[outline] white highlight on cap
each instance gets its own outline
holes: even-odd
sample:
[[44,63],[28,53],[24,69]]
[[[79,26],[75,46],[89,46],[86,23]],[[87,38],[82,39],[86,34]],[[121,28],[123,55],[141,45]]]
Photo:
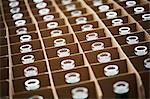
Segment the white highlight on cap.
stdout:
[[65,6],[66,10],[67,11],[71,11],[76,9],[76,5],[74,4],[69,4]]
[[15,23],[16,27],[23,26],[26,24],[26,20],[19,20],[15,21]]
[[98,34],[94,32],[92,33],[88,33],[86,36],[86,40],[89,41],[95,40],[98,39]]
[[29,35],[24,35],[20,36],[20,41],[21,43],[28,42],[32,40],[32,37]]
[[63,46],[66,45],[66,40],[62,38],[61,38],[54,40],[54,46],[57,47]]
[[101,63],[106,63],[110,61],[111,61],[111,54],[108,52],[103,52],[97,55],[97,60]]
[[62,35],[62,30],[52,30],[50,33],[52,38],[53,37],[54,37]]
[[138,46],[134,48],[134,51],[135,55],[140,56],[146,55],[148,52],[148,48],[145,46]]
[[19,1],[13,1],[9,3],[9,7],[13,8],[19,6]]
[[45,8],[47,5],[47,3],[45,2],[41,2],[36,4],[36,8],[41,9]]
[[71,59],[67,59],[62,61],[61,62],[61,67],[65,70],[69,70],[74,68],[75,66],[75,61]]
[[130,34],[130,27],[123,27],[119,28],[119,34],[122,35]]
[[107,5],[100,5],[98,8],[100,12],[105,12],[109,10],[109,6]]
[[12,14],[17,13],[21,12],[20,11],[20,7],[13,7],[15,8],[11,8],[10,11]]
[[42,15],[41,16],[49,14],[50,10],[51,9],[45,8],[41,9],[40,9],[38,13],[40,14],[38,15]]
[[112,76],[114,76],[118,74],[119,73],[119,69],[117,65],[109,65],[105,67],[104,70],[104,74],[109,77]]
[[102,1],[103,0],[94,0],[92,1],[94,6],[98,6],[103,4]]
[[63,49],[59,49],[57,52],[57,54],[59,57],[63,57],[70,56],[70,50],[67,48],[61,48]]
[[81,26],[82,31],[88,31],[93,29],[93,25],[91,24],[86,24]]
[[76,22],[76,24],[82,24],[87,23],[87,18],[85,17],[80,17],[75,20]]
[[64,5],[70,4],[72,1],[73,0],[61,0],[61,3]]
[[136,1],[126,1],[126,3],[127,7],[131,7],[136,5]]
[[71,16],[81,16],[82,15],[82,11],[76,10],[71,12]]
[[29,64],[34,62],[35,60],[33,55],[24,55],[21,59],[22,63],[25,64]]
[[70,72],[72,73],[68,73],[65,75],[65,79],[66,83],[71,84],[76,83],[80,81],[80,74],[76,72]]
[[25,27],[23,27],[16,30],[17,35],[27,34],[27,28]]
[[144,64],[145,68],[150,69],[150,58],[146,58],[145,60],[144,58]]
[[139,43],[139,39],[138,36],[128,36],[126,39],[127,44],[135,44]]
[[71,94],[72,92],[72,98],[75,99],[87,99],[88,97],[88,89],[85,87],[77,87],[73,89],[72,88]]
[[144,10],[144,7],[135,7],[134,10],[135,15],[136,14],[140,14],[140,13],[144,12],[145,8]]
[[43,18],[43,19],[46,23],[48,21],[52,21],[54,19],[54,15],[45,15]]
[[28,98],[29,99],[44,99],[43,96],[37,95],[35,95]]
[[106,14],[106,18],[109,19],[116,18],[117,16],[117,12],[109,11],[111,12],[107,12]]
[[21,53],[25,53],[32,52],[32,46],[29,44],[25,44],[21,46],[20,47],[20,51]]
[[26,67],[24,70],[24,73],[25,77],[30,77],[37,76],[38,75],[38,71],[37,67],[33,66],[28,66],[30,67]]
[[13,15],[12,16],[13,20],[16,20],[24,18],[23,17],[23,13],[17,13]]
[[102,42],[96,42],[92,44],[91,47],[93,51],[101,50],[104,49],[104,43]]
[[49,29],[53,29],[58,27],[58,23],[56,22],[51,22],[47,23],[48,30]]
[[118,26],[123,24],[123,20],[121,19],[113,19],[112,22],[112,26]]
[[142,17],[143,21],[145,21],[150,20],[150,14],[143,14]]
[[116,82],[113,86],[113,89],[114,93],[119,94],[124,94],[129,92],[129,83],[125,81],[120,81]]
[[43,0],[33,0],[34,3],[39,3],[45,1]]
[[35,90],[39,88],[40,88],[40,81],[37,79],[30,79],[26,81],[25,82],[25,87],[27,91]]

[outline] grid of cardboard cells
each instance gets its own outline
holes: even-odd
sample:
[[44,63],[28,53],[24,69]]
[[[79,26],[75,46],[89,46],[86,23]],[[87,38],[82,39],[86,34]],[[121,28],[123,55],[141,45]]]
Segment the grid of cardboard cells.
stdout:
[[119,98],[150,98],[149,82],[150,68],[150,57],[149,53],[150,49],[150,26],[149,28],[150,20],[150,2],[145,0],[68,0],[1,0],[2,3],[0,15],[1,22],[0,23],[1,27],[0,32],[0,48],[2,51],[0,54],[0,73],[1,71],[0,80],[0,98],[11,98],[44,99],[48,98],[53,99],[62,99],[66,98],[79,99],[87,99],[114,98],[118,99]]

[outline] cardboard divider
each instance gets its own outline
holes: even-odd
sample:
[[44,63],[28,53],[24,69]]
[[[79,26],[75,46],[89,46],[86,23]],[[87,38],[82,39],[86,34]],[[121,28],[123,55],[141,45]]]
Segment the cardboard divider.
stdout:
[[138,46],[145,46],[149,49],[147,49],[148,53],[150,50],[150,41],[146,41],[148,42],[141,42],[137,44],[129,45],[122,46],[123,51],[125,52],[128,57],[135,56],[136,56],[134,52],[134,48]]
[[[118,76],[112,77],[111,77],[108,79],[99,79],[98,81],[102,89],[103,94],[103,98],[105,99],[106,98],[111,98],[109,97],[114,98],[115,98],[115,93],[113,91],[113,84],[117,82],[118,81],[125,81],[129,83],[129,87],[128,98],[138,98],[137,87],[136,78],[135,74],[123,74]],[[109,87],[109,91],[108,89]]]
[[0,57],[0,64],[1,62],[0,68],[10,67],[9,66],[9,61],[8,57]]
[[[57,19],[61,17],[59,13],[58,12],[54,12],[50,14],[47,15],[53,15],[55,20],[56,19]],[[36,15],[35,17],[38,22],[43,21],[43,17],[45,16]]]
[[8,45],[7,44],[7,39],[5,37],[1,37],[0,40],[0,46]]
[[[20,43],[20,37],[23,35],[17,35],[10,37],[10,41],[11,45],[13,43]],[[38,34],[35,32],[31,33],[26,35],[30,35],[32,40],[39,39]]]
[[143,71],[145,72],[140,72],[140,76],[141,76],[144,87],[145,91],[145,95],[146,97],[144,98],[148,98],[146,99],[150,98],[150,89],[149,91],[150,85],[150,72],[148,71]]
[[0,49],[1,50],[0,53],[0,57],[8,55],[8,46],[7,45],[5,46],[1,46]]
[[[76,1],[75,1],[70,4],[74,4],[76,7],[77,8],[81,8],[82,6],[80,2]],[[67,11],[67,10],[65,6],[66,5],[59,5],[59,8],[63,11]]]
[[120,35],[115,37],[115,38],[118,42],[120,45],[124,45],[127,44],[126,39],[128,36],[137,36],[139,40],[139,42],[143,42],[147,40],[145,36],[146,36],[145,33],[146,32],[134,32],[136,33],[125,35]]
[[126,8],[126,11],[131,14],[134,14],[134,8],[137,7],[144,7],[144,12],[149,11],[150,7],[150,4],[148,3],[146,4],[142,4],[134,6],[135,7],[130,7]]
[[122,19],[123,20],[123,24],[130,23],[128,19],[128,16],[119,16],[119,17],[111,19],[103,19],[104,24],[107,26],[112,26],[112,20],[117,19]]
[[92,30],[83,32],[83,31],[76,32],[76,35],[79,41],[82,42],[80,41],[85,41],[86,39],[86,35],[90,33],[96,32],[98,34],[98,38],[102,38],[107,36],[105,35],[106,33],[104,29],[102,28],[100,29],[99,28]]
[[77,43],[71,43],[73,44],[68,44],[64,46],[54,48],[50,48],[46,49],[47,54],[48,58],[53,58],[58,57],[57,52],[59,49],[64,48],[68,48],[70,50],[70,54],[80,53],[79,52],[79,51]]
[[49,47],[54,47],[54,40],[61,38],[65,39],[66,43],[66,44],[73,43],[74,42],[73,35],[71,34],[67,34],[65,35],[56,37],[52,37],[44,38],[43,40],[46,48]]
[[[87,12],[86,8],[78,8],[75,10],[78,10],[82,12],[82,14],[88,13]],[[62,13],[64,13],[66,17],[70,17],[71,16],[71,12],[73,11],[65,11]]]
[[[47,6],[48,9],[50,9],[50,13],[56,12],[56,10],[54,6]],[[33,16],[34,15],[39,15],[38,10],[39,12],[39,10],[35,8],[36,9],[32,9]]]
[[25,83],[24,85],[25,81],[26,81],[30,79],[38,79],[40,82],[40,88],[38,89],[42,89],[41,88],[50,86],[50,84],[48,74],[45,73],[45,74],[40,75],[32,77],[27,78],[23,77],[24,78],[13,79],[13,84],[15,93],[25,92],[29,92],[25,89]]
[[91,51],[92,49],[91,45],[95,42],[100,42],[104,43],[104,48],[111,47],[112,47],[111,38],[107,37],[106,38],[102,38],[95,40],[89,41],[85,41],[81,43],[81,44],[83,51]]
[[25,92],[18,94],[14,94],[13,98],[15,99],[18,98],[23,98],[21,97],[26,98],[27,98],[27,99],[33,96],[38,95],[42,96],[43,98],[54,99],[53,92],[52,94],[52,89],[49,87],[45,88],[44,88],[33,91],[29,92]]
[[14,35],[16,36],[16,30],[20,28],[25,27],[27,28],[28,34],[31,32],[36,31],[35,24],[27,24],[27,25],[19,27],[8,27],[9,32],[9,36]]
[[[6,21],[8,26],[11,27],[16,27],[15,22],[16,21],[10,20],[8,21]],[[23,18],[23,20],[26,20],[26,24],[31,24],[32,23],[32,19],[29,17],[25,17],[27,18]]]
[[1,85],[0,90],[1,94],[0,95],[1,98],[9,98],[9,82],[7,81],[0,81],[0,87]]
[[90,80],[89,71],[87,67],[82,67],[84,68],[71,69],[73,70],[58,72],[52,73],[53,78],[55,86],[69,85],[75,85],[73,84],[67,84],[65,81],[65,74],[73,72],[76,72],[80,74],[80,82],[77,83],[81,83],[81,82]]
[[86,87],[88,90],[88,98],[91,99],[97,99],[98,98],[97,95],[98,94],[96,90],[96,86],[95,86],[94,82],[90,81],[89,82],[81,84],[73,85],[68,86],[70,87],[62,87],[56,88],[58,95],[60,98],[58,99],[62,99],[66,98],[71,99],[72,97],[72,95],[71,90],[78,87]]
[[47,72],[46,62],[44,61],[38,61],[36,62],[32,63],[34,64],[21,64],[17,66],[12,67],[13,73],[13,78],[24,77],[25,77],[24,73],[24,69],[30,66],[35,66],[38,70],[38,75],[43,73]]
[[[107,18],[106,17],[106,13],[109,11],[106,12],[97,12],[97,14],[100,18],[101,19]],[[122,9],[112,9],[114,10],[109,10],[115,12],[117,13],[117,16],[121,16],[122,15],[121,10]]]
[[87,21],[94,21],[93,15],[91,14],[86,14],[88,15],[84,15],[75,17],[69,17],[68,20],[70,23],[71,24],[76,24],[76,19],[80,17],[86,17],[87,19]]
[[99,63],[97,59],[97,55],[103,52],[109,52],[111,55],[111,60],[119,59],[119,55],[118,51],[116,47],[110,47],[112,48],[107,48],[102,50],[94,51],[85,52],[85,53],[90,64],[97,63]]
[[91,21],[93,22],[88,22],[84,24],[80,24],[78,25],[74,24],[76,25],[72,25],[72,27],[75,32],[82,31],[81,28],[82,26],[86,24],[90,24],[93,25],[93,28],[99,28],[98,21]]
[[150,55],[144,55],[146,56],[141,56],[131,57],[130,59],[134,66],[138,72],[147,71],[149,71],[150,69],[145,68],[144,64],[144,60],[150,57]]
[[58,23],[58,27],[61,26],[65,25],[65,22],[63,18],[59,18],[52,21],[46,22],[43,21],[38,23],[40,29],[44,29],[47,28],[48,30],[47,24],[50,22],[57,22]]
[[22,64],[21,59],[24,55],[33,55],[36,62],[38,60],[43,60],[44,58],[44,56],[42,50],[38,50],[38,51],[31,52],[27,54],[23,53],[24,54],[16,54],[12,55],[12,57],[13,65]]
[[6,68],[0,68],[0,81],[3,80],[8,80],[9,78],[9,68],[8,67]]
[[[5,17],[6,21],[11,20],[12,20],[12,15],[14,14],[8,13],[4,15],[6,16]],[[28,11],[20,11],[20,13],[22,13],[24,17],[24,18],[29,17],[29,15]]]
[[128,73],[127,67],[127,63],[125,62],[128,62],[124,59],[119,59],[117,60],[116,60],[106,63],[101,64],[99,63],[91,65],[92,68],[97,79],[100,78],[107,78],[107,76],[105,76],[104,72],[104,68],[109,65],[117,65],[118,67],[119,73],[116,75],[125,74],[123,73]]
[[71,59],[75,61],[75,68],[80,66],[84,66],[85,65],[83,57],[83,55],[78,53],[79,54],[76,54],[65,57],[52,59],[49,60],[49,63],[51,67],[52,72],[55,71],[63,69],[61,67],[61,61],[65,60],[66,59]]
[[62,32],[62,34],[66,34],[69,33],[69,30],[67,25],[62,25],[64,26],[59,26],[59,27],[54,29],[50,29],[42,30],[40,31],[43,38],[46,37],[51,36],[50,32],[56,29],[59,30],[63,31]]
[[29,42],[21,43],[11,44],[11,52],[12,54],[19,53],[20,53],[20,48],[22,45],[29,44],[32,46],[32,51],[42,49],[41,44],[39,40],[33,40]]
[[118,26],[113,26],[108,29],[111,31],[112,35],[117,36],[115,35],[120,35],[119,32],[119,28],[124,27],[129,27],[130,29],[131,34],[133,32],[140,32],[137,30],[137,26],[136,23],[132,23],[130,24],[125,24]]

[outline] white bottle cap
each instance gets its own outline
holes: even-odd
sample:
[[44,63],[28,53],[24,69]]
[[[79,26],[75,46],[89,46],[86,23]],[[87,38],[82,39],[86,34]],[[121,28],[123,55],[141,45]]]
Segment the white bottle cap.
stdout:
[[94,32],[92,33],[90,33],[86,35],[86,40],[89,41],[95,40],[98,39],[98,34]]
[[136,5],[136,1],[126,1],[126,3],[127,7],[131,7]]
[[88,31],[93,29],[93,25],[91,24],[86,24],[81,26],[82,31]]
[[16,20],[24,18],[23,17],[23,13],[17,13],[13,15],[12,16],[13,20]]
[[20,37],[20,42],[22,43],[26,42],[30,42],[32,39],[33,38],[29,35],[23,35],[21,36]]
[[144,61],[144,65],[146,69],[147,68],[150,69],[150,58],[146,58]]
[[50,33],[52,38],[53,37],[54,37],[62,35],[62,30],[52,30]]
[[61,0],[61,3],[64,5],[70,4],[72,1],[73,0]]
[[20,19],[22,20],[19,20],[15,21],[15,23],[16,27],[23,26],[26,24],[26,20]]
[[140,56],[146,55],[148,52],[148,48],[145,46],[138,46],[134,48],[134,51],[135,55]]
[[112,22],[112,26],[118,26],[123,24],[123,20],[121,19],[113,19]]
[[57,47],[63,46],[66,45],[66,40],[62,38],[61,38],[54,40],[54,46]]
[[33,0],[34,3],[39,3],[45,1],[43,0]]
[[70,56],[70,50],[67,48],[61,48],[63,49],[59,49],[57,52],[57,54],[59,57],[63,57]]
[[40,9],[38,13],[40,14],[38,15],[42,15],[41,16],[49,14],[50,10],[51,9],[45,8],[41,9]]
[[65,75],[65,79],[66,83],[71,84],[76,83],[80,81],[80,74],[76,72],[70,72],[72,73],[68,73]]
[[130,34],[130,27],[122,27],[120,28],[119,29],[119,34],[121,35],[125,35]]
[[61,61],[61,67],[65,70],[69,70],[74,68],[75,67],[75,63],[74,60],[70,59],[66,59],[66,60]]
[[150,14],[143,14],[142,17],[143,21],[145,21],[150,20]]
[[71,12],[71,16],[81,16],[82,15],[82,11],[76,10]]
[[9,7],[13,8],[19,6],[19,1],[13,1],[9,3]]
[[25,82],[25,87],[27,91],[35,90],[39,88],[40,88],[40,81],[37,79],[30,79],[26,81]]
[[32,46],[29,44],[25,44],[21,46],[20,47],[20,51],[21,53],[25,53],[32,52]]
[[38,71],[37,67],[33,66],[30,66],[24,69],[24,73],[25,77],[30,77],[37,76],[38,75]]
[[20,7],[13,7],[15,8],[11,8],[10,11],[12,14],[17,13],[21,12],[20,11]]
[[49,29],[53,29],[58,27],[58,23],[56,22],[51,22],[47,23],[48,30]]
[[41,9],[45,8],[47,5],[47,3],[43,2],[38,3],[36,4],[36,8]]
[[71,11],[76,10],[76,5],[74,4],[69,4],[65,6],[66,10],[67,11]]
[[87,99],[88,97],[88,89],[85,87],[77,87],[73,89],[72,88],[71,94],[72,92],[72,98],[75,99]]
[[27,28],[25,27],[23,27],[16,30],[17,35],[27,34]]
[[109,76],[113,76],[118,74],[119,72],[118,66],[116,65],[109,65],[105,67],[104,70],[104,74],[109,77]]
[[128,36],[126,39],[127,44],[135,44],[139,43],[139,39],[138,36]]
[[96,42],[91,45],[93,51],[101,50],[104,49],[104,43],[102,42]]
[[101,63],[106,63],[110,61],[111,61],[111,54],[108,52],[103,52],[97,55],[97,60]]
[[109,6],[107,5],[100,5],[98,8],[100,12],[105,12],[109,10]]
[[85,17],[80,17],[75,20],[76,22],[76,24],[82,24],[87,23],[87,18]]
[[24,55],[21,59],[23,64],[29,64],[34,62],[35,60],[33,55]]
[[117,18],[115,17],[117,17],[117,13],[115,12],[107,12],[106,15],[107,19]]
[[54,15],[45,15],[43,18],[43,19],[46,23],[48,21],[52,21],[54,19]]
[[134,10],[135,14],[140,14],[140,13],[144,12],[145,8],[144,10],[144,7],[135,7]]
[[43,96],[37,95],[35,95],[28,98],[29,99],[44,99]]

